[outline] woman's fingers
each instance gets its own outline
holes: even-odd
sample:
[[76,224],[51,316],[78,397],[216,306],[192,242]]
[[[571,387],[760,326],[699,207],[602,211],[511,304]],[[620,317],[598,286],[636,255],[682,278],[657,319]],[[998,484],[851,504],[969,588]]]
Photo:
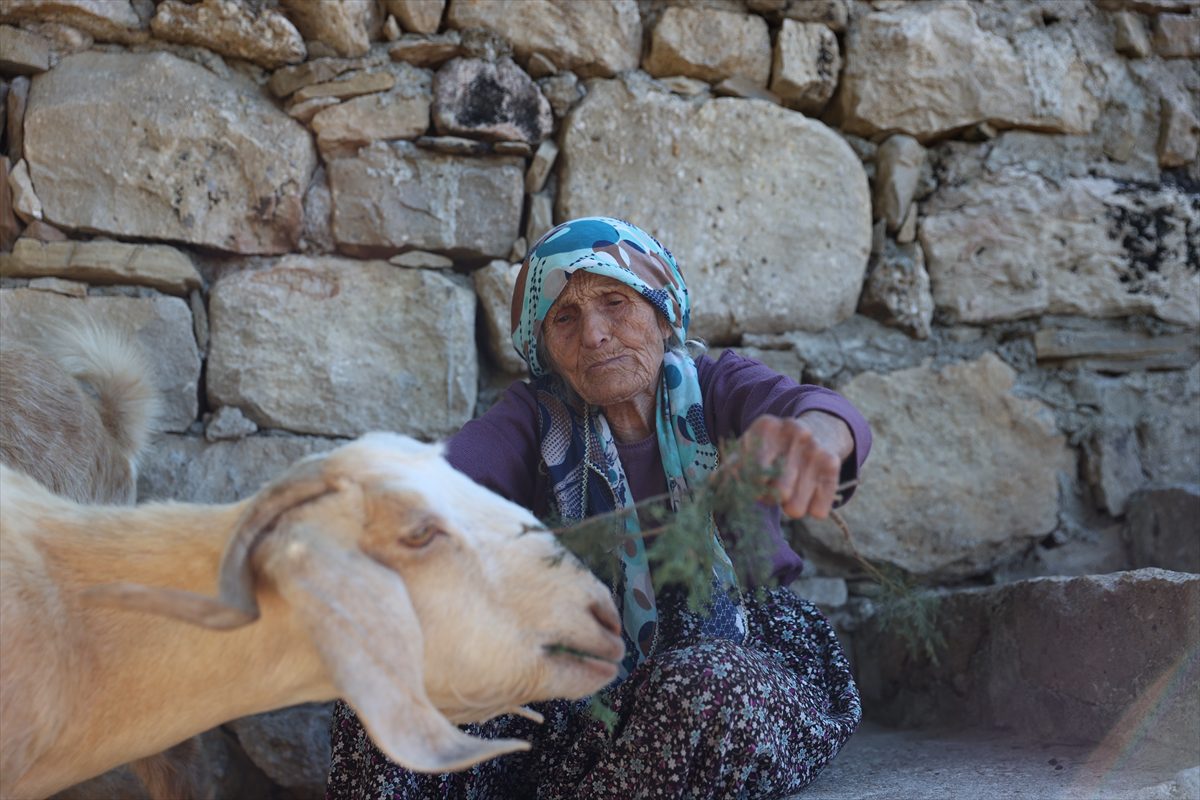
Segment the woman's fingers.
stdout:
[[840,470],[840,465],[834,455],[828,451],[822,451],[815,454],[811,462],[814,480],[814,490],[807,509],[807,514],[819,519],[827,518],[832,509],[836,494],[838,477]]
[[775,500],[789,517],[796,518],[807,516],[826,518],[832,509],[836,494],[840,460],[829,442],[803,418],[787,419],[765,415],[752,424],[743,438],[743,452],[754,456],[759,465],[779,470],[770,481]]

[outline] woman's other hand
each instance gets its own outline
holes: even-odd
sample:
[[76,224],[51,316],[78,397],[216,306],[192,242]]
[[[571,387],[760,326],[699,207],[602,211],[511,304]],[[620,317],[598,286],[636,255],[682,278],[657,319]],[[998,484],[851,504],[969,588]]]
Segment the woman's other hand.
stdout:
[[854,440],[848,425],[836,416],[820,411],[808,411],[794,419],[764,414],[753,422],[738,443],[742,456],[752,456],[765,468],[775,467],[777,472],[771,480],[772,495],[787,516],[794,518],[810,516],[820,519],[827,519],[835,500],[842,462],[854,451]]

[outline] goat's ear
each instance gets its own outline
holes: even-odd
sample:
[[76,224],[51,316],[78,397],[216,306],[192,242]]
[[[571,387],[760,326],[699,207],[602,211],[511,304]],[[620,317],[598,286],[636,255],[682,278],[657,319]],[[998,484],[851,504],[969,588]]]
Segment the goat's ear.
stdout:
[[486,740],[467,735],[452,724],[430,701],[423,686],[423,633],[401,576],[360,552],[348,550],[301,523],[291,527],[287,536],[275,536],[264,547],[258,561],[311,636],[340,695],[355,709],[372,739],[387,756],[404,767],[424,773],[459,770],[506,753],[530,749],[527,742],[510,739]]
[[333,483],[325,473],[323,458],[313,458],[299,463],[258,492],[243,514],[223,554],[219,576],[219,599],[222,604],[245,615],[247,623],[259,617],[255,591],[255,578],[250,555],[261,538],[272,529],[284,513],[333,490]]

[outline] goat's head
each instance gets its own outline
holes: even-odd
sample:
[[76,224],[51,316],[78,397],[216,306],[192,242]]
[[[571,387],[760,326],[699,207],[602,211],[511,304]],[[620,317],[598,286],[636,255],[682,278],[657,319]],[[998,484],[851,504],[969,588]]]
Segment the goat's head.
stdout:
[[256,585],[269,580],[307,627],[340,693],[356,710],[379,747],[401,765],[424,772],[458,769],[529,745],[515,740],[483,741],[463,734],[452,723],[480,721],[540,699],[584,697],[612,680],[623,652],[618,618],[609,593],[528,511],[477,485],[445,462],[439,448],[396,435],[375,433],[325,455],[304,459],[251,500],[222,559],[219,600],[153,590],[131,591],[123,603],[216,628],[236,627],[257,619]]

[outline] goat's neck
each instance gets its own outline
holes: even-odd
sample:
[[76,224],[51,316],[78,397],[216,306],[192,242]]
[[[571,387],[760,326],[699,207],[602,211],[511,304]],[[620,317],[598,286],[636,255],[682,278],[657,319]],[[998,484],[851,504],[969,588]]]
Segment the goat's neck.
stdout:
[[[261,618],[248,626],[228,632],[211,631],[175,620],[132,611],[87,607],[77,595],[64,597],[63,602],[76,606],[81,624],[71,638],[83,644],[74,655],[84,684],[106,687],[105,693],[79,696],[71,729],[80,734],[80,747],[121,746],[102,737],[86,740],[106,730],[138,730],[137,746],[147,753],[126,753],[121,760],[154,752],[232,718],[301,702],[330,699],[335,694],[316,651],[280,596],[269,585],[258,590]],[[59,585],[78,587],[124,582],[170,587],[215,596],[220,557],[244,506],[195,506],[170,504],[129,509],[91,509],[42,541],[42,552]],[[117,717],[123,721],[120,726],[106,724]]]

